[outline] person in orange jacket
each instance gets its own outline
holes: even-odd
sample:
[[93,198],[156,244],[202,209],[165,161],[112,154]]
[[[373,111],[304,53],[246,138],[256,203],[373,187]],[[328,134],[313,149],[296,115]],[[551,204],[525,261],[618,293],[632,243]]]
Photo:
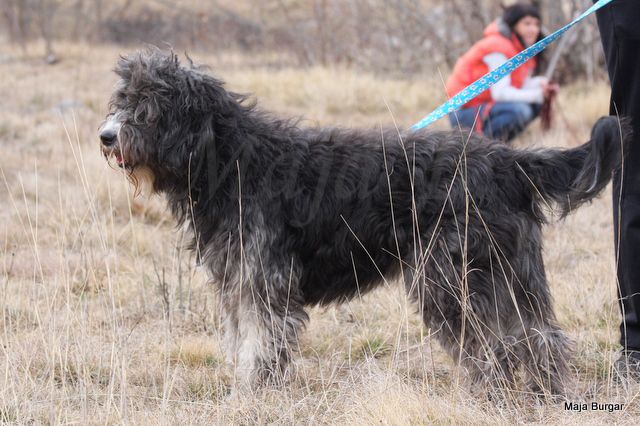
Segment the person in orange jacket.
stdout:
[[[453,127],[473,128],[492,138],[510,141],[527,127],[529,123],[538,116],[544,99],[559,89],[556,84],[551,84],[544,76],[532,77],[537,65],[537,59],[533,58],[511,73],[503,78],[489,89],[467,103],[459,110],[448,116]],[[456,63],[453,72],[447,81],[446,86],[448,96],[452,97],[482,76],[498,67],[524,49],[542,38],[540,13],[535,6],[525,3],[518,3],[505,9],[502,16],[485,29],[483,38],[472,46]]]

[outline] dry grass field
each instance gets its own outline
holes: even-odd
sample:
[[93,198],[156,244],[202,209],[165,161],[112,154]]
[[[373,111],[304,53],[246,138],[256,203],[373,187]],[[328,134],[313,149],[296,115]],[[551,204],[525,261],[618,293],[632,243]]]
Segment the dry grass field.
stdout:
[[[463,376],[432,339],[398,285],[380,290],[345,305],[311,310],[311,321],[302,338],[294,376],[283,387],[263,389],[250,396],[230,394],[231,375],[219,347],[219,322],[213,293],[191,255],[182,249],[186,235],[176,227],[161,198],[136,196],[120,172],[109,167],[99,153],[96,131],[104,115],[115,76],[111,71],[120,50],[81,45],[59,45],[61,63],[48,67],[36,58],[0,45],[0,204],[0,424],[372,424],[581,424],[636,423],[640,414],[639,385],[614,383],[611,366],[616,357],[619,319],[615,287],[610,192],[561,222],[554,221],[545,231],[545,259],[560,322],[576,344],[576,356],[572,363],[577,378],[574,402],[622,403],[625,409],[614,412],[569,412],[562,404],[542,403],[523,395],[515,395],[510,403],[498,404],[468,395]],[[356,126],[410,125],[437,105],[443,97],[441,80],[437,75],[405,81],[387,79],[342,68],[282,69],[259,64],[275,62],[267,58],[191,54],[196,61],[207,64],[235,90],[255,93],[264,109],[305,117],[305,124]],[[559,106],[564,117],[550,133],[542,134],[536,124],[516,143],[520,146],[571,146],[587,139],[590,125],[607,110],[608,89],[605,83],[564,87]]]

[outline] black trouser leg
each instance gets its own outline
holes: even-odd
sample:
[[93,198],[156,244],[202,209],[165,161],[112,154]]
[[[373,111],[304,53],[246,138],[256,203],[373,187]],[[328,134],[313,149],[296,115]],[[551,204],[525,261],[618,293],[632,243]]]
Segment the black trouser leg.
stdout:
[[634,135],[625,157],[623,170],[614,176],[613,188],[614,236],[616,251],[620,304],[623,316],[621,327],[621,343],[625,349],[640,350],[640,162],[640,0],[616,0],[596,13],[612,88],[610,114],[631,118]]

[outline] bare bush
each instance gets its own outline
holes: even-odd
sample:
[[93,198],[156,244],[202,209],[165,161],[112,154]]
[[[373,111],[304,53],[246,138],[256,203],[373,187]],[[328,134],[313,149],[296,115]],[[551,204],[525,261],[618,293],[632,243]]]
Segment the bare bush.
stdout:
[[[155,0],[119,0],[107,2],[100,0],[0,0],[8,37],[13,42],[24,46],[27,40],[39,37],[45,38],[48,54],[52,49],[52,40],[58,38],[130,45],[145,43],[160,45],[168,44],[181,49],[218,51],[269,52],[284,53],[291,63],[299,65],[348,64],[358,68],[398,74],[432,72],[436,69],[449,70],[460,55],[482,36],[483,29],[501,14],[502,5],[494,0],[357,0],[346,2],[339,0],[270,0],[254,4],[221,0],[208,2]],[[572,31],[577,34],[559,62],[556,78],[563,81],[586,77],[592,79],[603,73],[601,69],[602,57],[595,19],[590,18]],[[591,4],[591,0],[538,0],[546,30],[550,32],[562,26]]]

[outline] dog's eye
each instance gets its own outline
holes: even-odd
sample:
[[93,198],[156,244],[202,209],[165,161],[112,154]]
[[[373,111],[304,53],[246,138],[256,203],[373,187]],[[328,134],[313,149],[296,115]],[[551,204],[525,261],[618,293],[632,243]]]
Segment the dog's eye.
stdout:
[[136,123],[150,123],[156,121],[159,116],[157,105],[149,100],[145,100],[138,103],[134,110],[133,119]]

